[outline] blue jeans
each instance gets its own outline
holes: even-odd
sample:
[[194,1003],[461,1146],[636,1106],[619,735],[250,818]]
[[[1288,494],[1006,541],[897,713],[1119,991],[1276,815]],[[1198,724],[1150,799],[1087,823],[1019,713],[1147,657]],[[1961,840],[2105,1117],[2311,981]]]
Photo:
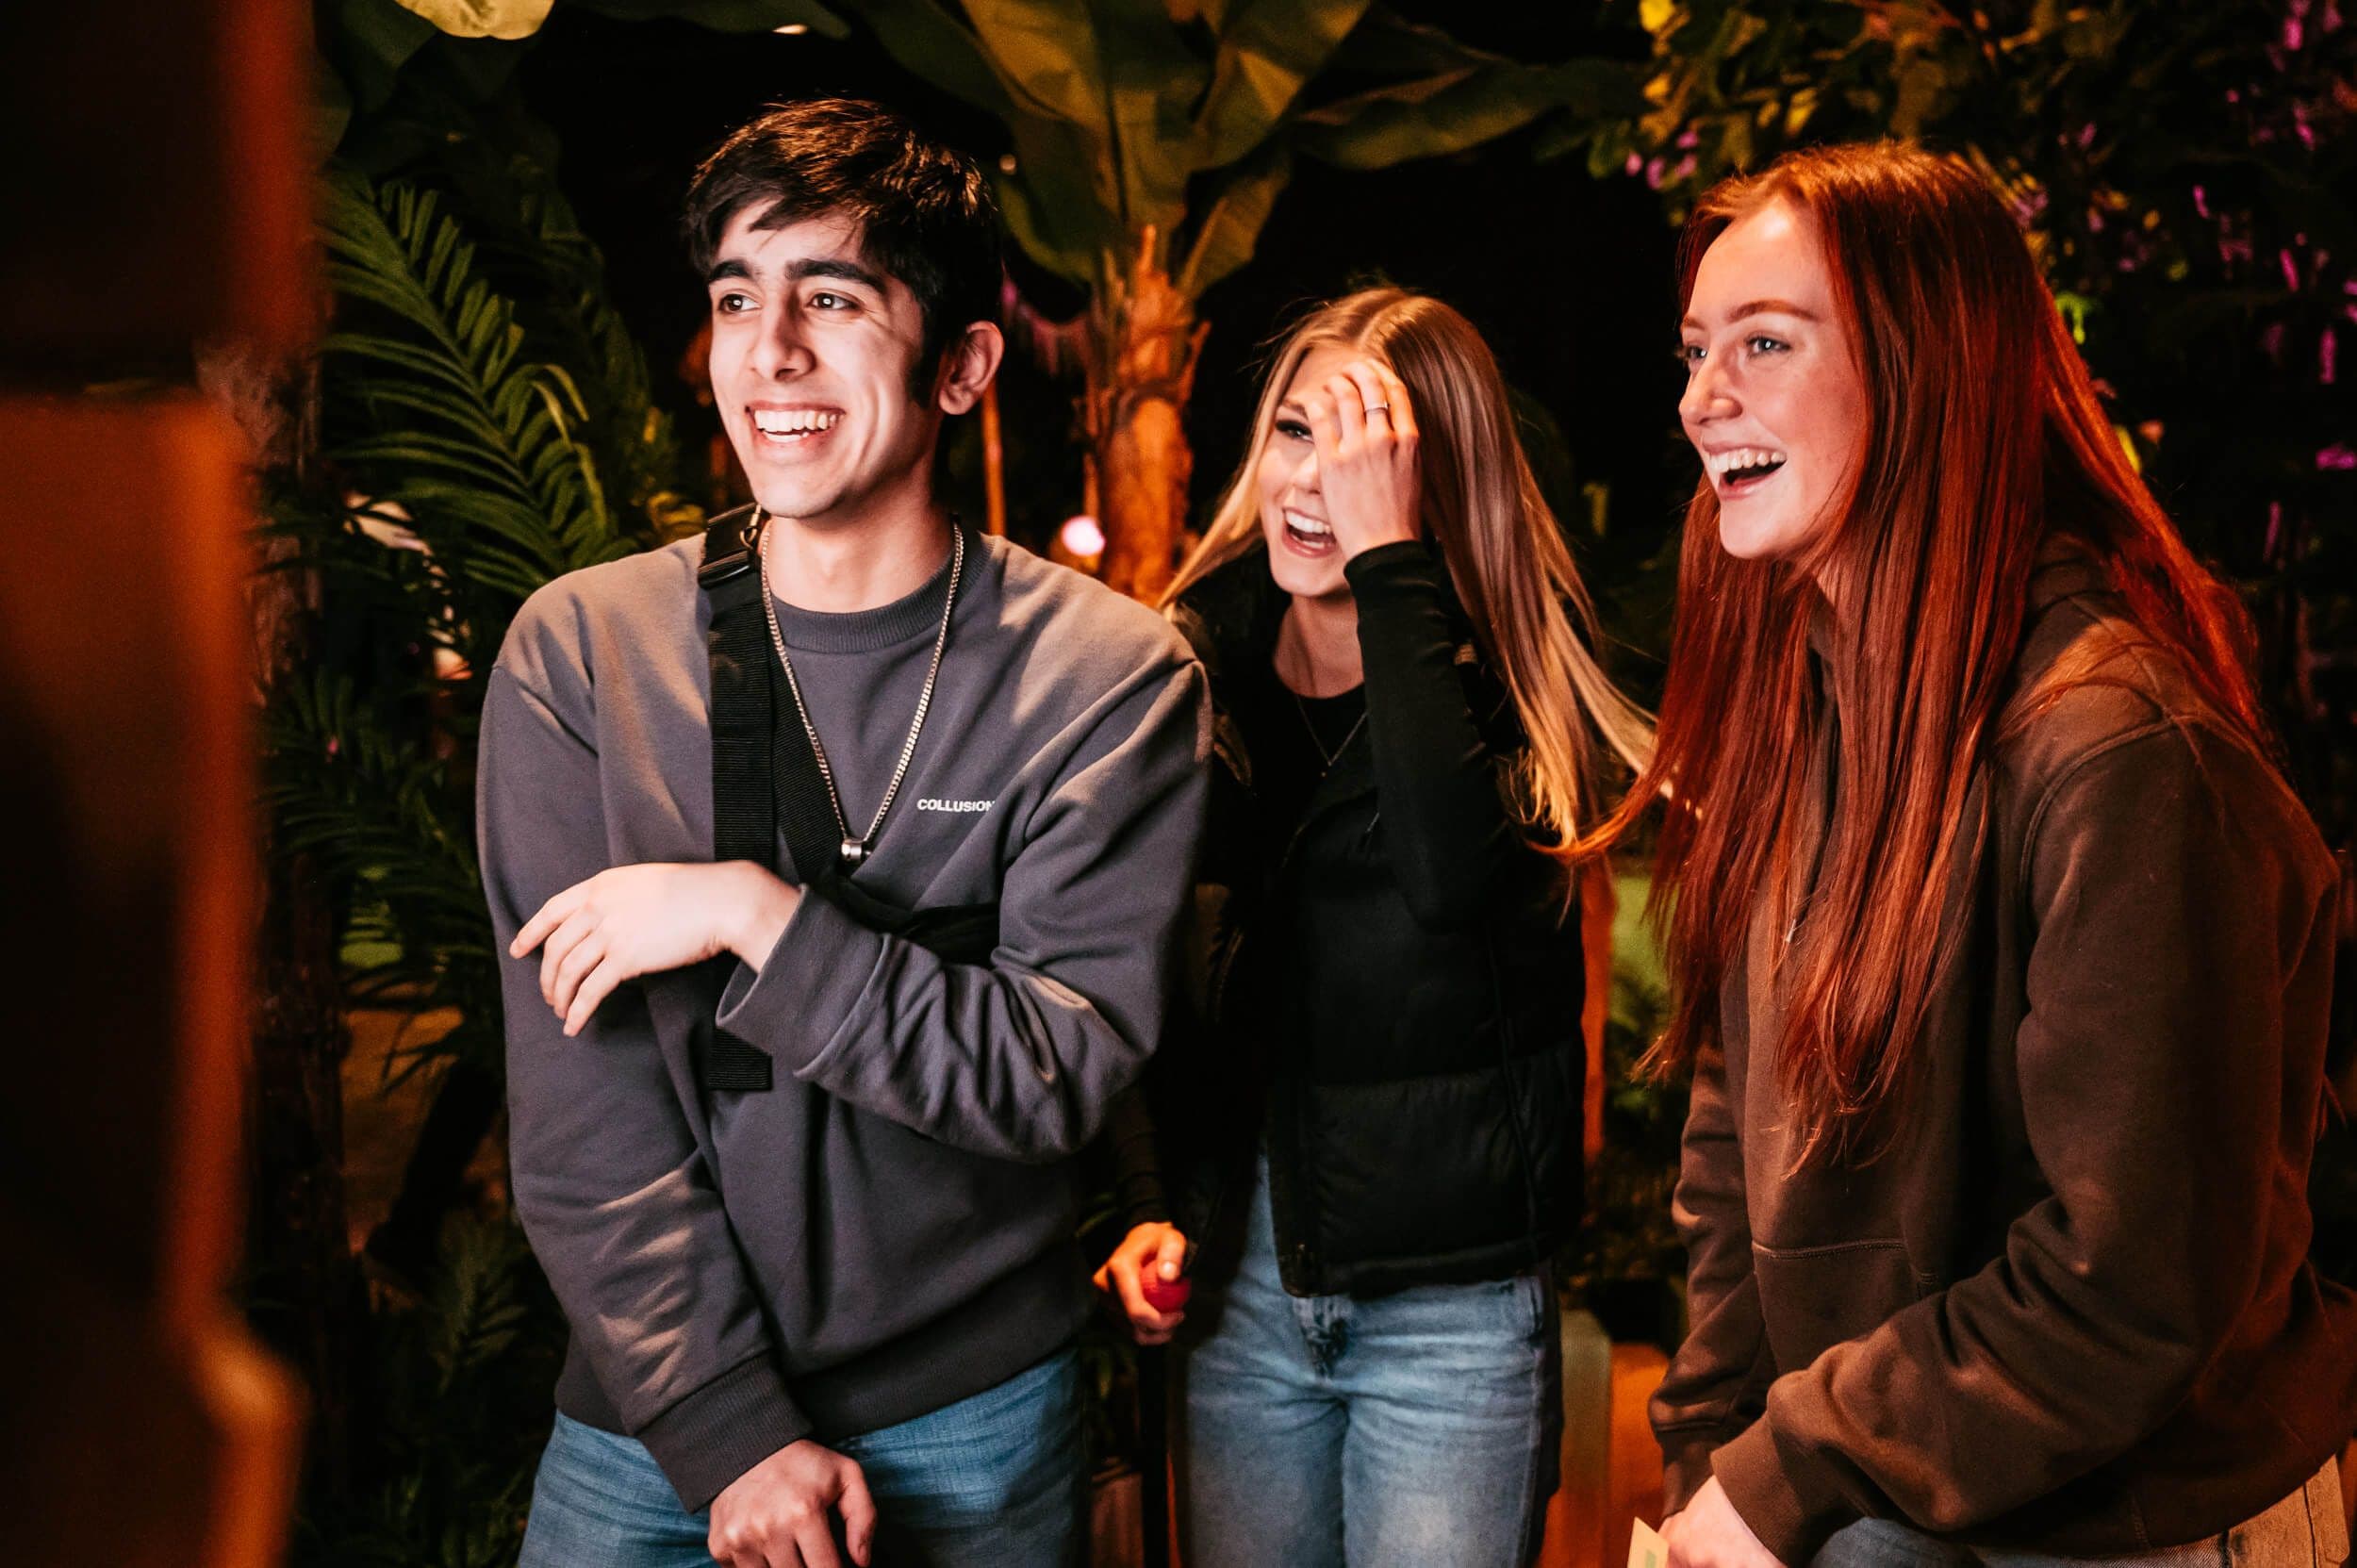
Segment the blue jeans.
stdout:
[[[874,1568],[1052,1568],[1080,1560],[1083,1478],[1079,1438],[1079,1382],[1075,1356],[1068,1348],[991,1390],[901,1424],[828,1444],[860,1463],[879,1511]],[[560,1414],[538,1470],[519,1568],[711,1568],[707,1514],[688,1512],[642,1444],[588,1427]]]
[[2235,1528],[2185,1545],[2107,1559],[2070,1559],[2021,1551],[1968,1546],[1935,1537],[1895,1521],[1869,1519],[1838,1529],[1814,1558],[1811,1568],[2336,1568],[2349,1554],[2336,1460],[2331,1460],[2300,1489]]
[[1534,1557],[1558,1472],[1560,1426],[1556,1301],[1545,1279],[1534,1273],[1478,1284],[1416,1287],[1379,1296],[1290,1296],[1279,1283],[1264,1165],[1255,1182],[1237,1276],[1222,1289],[1203,1289],[1191,1313],[1203,1328],[1179,1359],[1174,1450],[1182,1557],[1188,1568],[1295,1568],[1412,1564],[1420,1568],[1509,1568]]

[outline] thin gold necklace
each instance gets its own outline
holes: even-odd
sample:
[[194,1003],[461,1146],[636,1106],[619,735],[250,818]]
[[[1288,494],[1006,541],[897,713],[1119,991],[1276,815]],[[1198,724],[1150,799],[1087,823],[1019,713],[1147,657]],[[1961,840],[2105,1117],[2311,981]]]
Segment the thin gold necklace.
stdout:
[[[1273,656],[1272,668],[1279,683],[1291,696],[1297,713],[1322,760],[1321,774],[1329,771],[1334,763],[1348,748],[1365,723],[1366,713],[1363,707],[1348,732],[1331,751],[1327,748],[1310,714],[1303,694],[1288,681]],[[1299,629],[1289,620],[1279,634],[1277,653],[1281,654],[1287,629],[1291,631],[1309,685],[1316,685],[1316,667]]]
[[1299,692],[1287,685],[1295,707],[1314,747],[1322,757],[1322,773],[1329,769],[1343,751],[1347,750],[1366,722],[1366,711],[1363,705],[1353,724],[1339,743],[1330,751],[1327,749],[1307,706],[1307,701]]

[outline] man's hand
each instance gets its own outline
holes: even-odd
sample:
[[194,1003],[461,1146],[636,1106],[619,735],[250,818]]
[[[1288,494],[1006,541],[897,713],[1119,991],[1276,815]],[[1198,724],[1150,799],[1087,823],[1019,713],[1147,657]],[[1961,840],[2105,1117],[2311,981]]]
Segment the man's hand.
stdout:
[[840,1511],[850,1559],[862,1568],[867,1565],[878,1514],[858,1463],[806,1438],[777,1451],[723,1490],[711,1505],[707,1549],[724,1568],[841,1568],[842,1559],[835,1547],[831,1513]]
[[1136,1343],[1142,1345],[1166,1345],[1184,1317],[1184,1310],[1158,1311],[1143,1295],[1144,1282],[1149,1277],[1167,1283],[1178,1280],[1184,1266],[1187,1240],[1178,1229],[1165,1223],[1150,1222],[1134,1226],[1093,1278],[1097,1289],[1114,1299],[1129,1321]]
[[614,867],[564,890],[547,901],[519,931],[508,951],[516,959],[541,949],[540,990],[570,1036],[578,1033],[602,1000],[623,981],[698,963],[730,949],[756,971],[777,941],[799,900],[799,891],[751,861],[722,863],[653,863]]
[[1762,1544],[1727,1498],[1715,1476],[1701,1488],[1684,1510],[1664,1522],[1660,1533],[1668,1550],[1670,1568],[1784,1568],[1780,1561]]

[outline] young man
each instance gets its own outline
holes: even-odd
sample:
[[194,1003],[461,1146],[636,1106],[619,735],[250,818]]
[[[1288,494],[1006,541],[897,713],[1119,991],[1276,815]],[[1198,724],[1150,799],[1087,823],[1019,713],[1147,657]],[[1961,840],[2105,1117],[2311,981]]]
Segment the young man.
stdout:
[[1150,611],[948,518],[931,486],[941,422],[976,404],[998,364],[997,220],[975,167],[875,106],[830,100],[775,108],[732,137],[699,171],[687,200],[690,243],[712,296],[712,388],[758,503],[695,540],[562,578],[523,607],[492,676],[480,750],[482,860],[505,965],[513,1183],[519,1213],[574,1332],[523,1554],[525,1565],[724,1563],[748,1568],[867,1562],[1058,1564],[1077,1552],[1080,1491],[1071,1339],[1085,1312],[1064,1164],[1158,1041],[1173,935],[1201,815],[1204,685],[1182,642]]

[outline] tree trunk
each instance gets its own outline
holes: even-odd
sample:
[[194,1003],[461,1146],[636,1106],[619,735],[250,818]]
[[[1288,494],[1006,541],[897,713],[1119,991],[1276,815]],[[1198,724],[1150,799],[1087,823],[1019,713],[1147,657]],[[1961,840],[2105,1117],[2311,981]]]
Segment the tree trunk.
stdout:
[[[341,1068],[348,1045],[332,910],[315,868],[279,850],[265,827],[260,847],[263,887],[248,1104],[247,1312],[257,1333],[293,1365],[311,1395],[309,1485],[321,1495],[339,1496],[348,1484],[352,1353],[360,1304],[344,1203]],[[251,442],[256,469],[302,468],[313,437],[317,366],[289,371],[223,344],[199,353],[202,389],[233,416]],[[265,569],[255,576],[251,590],[255,687],[262,697],[308,668],[319,607],[316,580],[279,564],[294,546],[275,539],[264,545]]]
[[1083,421],[1105,545],[1099,576],[1110,586],[1143,601],[1155,601],[1169,584],[1186,524],[1192,457],[1182,422],[1198,353],[1208,324],[1196,322],[1193,303],[1174,287],[1162,264],[1155,229],[1149,224],[1124,267],[1111,257],[1090,312]]

